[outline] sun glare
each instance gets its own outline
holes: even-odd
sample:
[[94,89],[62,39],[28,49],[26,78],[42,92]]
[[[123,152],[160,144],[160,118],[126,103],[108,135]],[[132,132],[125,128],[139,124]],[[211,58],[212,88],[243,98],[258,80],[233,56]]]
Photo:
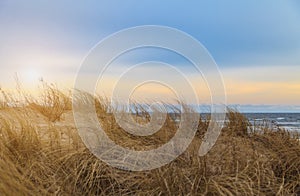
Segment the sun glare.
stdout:
[[25,70],[21,76],[23,78],[21,78],[26,85],[35,85],[38,81],[41,76],[39,72],[35,69],[31,68],[26,70]]

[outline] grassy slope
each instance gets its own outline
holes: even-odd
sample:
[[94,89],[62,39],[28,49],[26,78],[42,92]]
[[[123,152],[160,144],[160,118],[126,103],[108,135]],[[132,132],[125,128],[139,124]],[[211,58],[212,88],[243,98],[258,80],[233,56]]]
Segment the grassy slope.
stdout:
[[[54,194],[71,195],[95,195],[137,194],[142,195],[155,194],[172,195],[170,194],[210,195],[300,195],[300,143],[283,130],[271,130],[265,129],[260,132],[253,130],[250,134],[247,130],[248,121],[239,113],[232,111],[227,115],[229,121],[224,128],[216,144],[210,152],[202,158],[196,155],[208,122],[200,121],[196,136],[186,152],[169,164],[155,170],[140,172],[133,172],[120,170],[110,167],[93,156],[80,140],[73,122],[70,101],[65,95],[51,87],[48,87],[40,100],[27,99],[29,106],[15,107],[9,107],[5,98],[1,103],[0,118],[0,195],[50,195]],[[147,138],[135,137],[121,130],[117,125],[112,116],[105,112],[107,106],[103,100],[99,99],[96,103],[99,120],[103,123],[107,133],[112,139],[121,145],[145,149],[152,148],[165,142],[174,134],[175,125],[170,118],[159,133]]]

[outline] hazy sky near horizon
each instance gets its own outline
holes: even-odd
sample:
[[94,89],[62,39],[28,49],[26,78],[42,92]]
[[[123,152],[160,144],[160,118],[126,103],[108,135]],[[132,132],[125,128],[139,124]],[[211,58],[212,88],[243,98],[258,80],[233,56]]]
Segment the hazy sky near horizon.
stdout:
[[[223,75],[228,99],[228,103],[247,104],[275,104],[300,105],[300,3],[296,0],[260,1],[256,0],[240,1],[231,0],[227,1],[177,1],[165,0],[139,1],[135,0],[121,1],[76,1],[66,0],[59,1],[31,0],[27,1],[15,0],[0,0],[0,65],[1,71],[0,86],[12,88],[14,73],[17,73],[26,86],[35,86],[40,76],[47,81],[55,82],[64,87],[72,86],[78,70],[82,61],[92,47],[105,37],[122,29],[139,25],[164,25],[178,29],[191,35],[203,44],[215,60]],[[138,58],[149,60],[154,56],[159,60],[174,63],[184,67],[186,65],[172,55],[158,51],[146,52],[141,52],[126,60],[134,62]]]

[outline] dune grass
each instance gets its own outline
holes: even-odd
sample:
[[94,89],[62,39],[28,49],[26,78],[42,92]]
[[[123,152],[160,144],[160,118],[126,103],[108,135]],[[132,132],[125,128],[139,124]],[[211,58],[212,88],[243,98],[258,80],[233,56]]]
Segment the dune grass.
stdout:
[[[149,171],[137,172],[124,171],[111,167],[95,157],[83,144],[72,121],[71,100],[67,94],[60,91],[54,86],[46,85],[40,98],[36,99],[27,96],[26,101],[23,105],[11,105],[12,101],[17,104],[17,98],[1,90],[0,113],[0,195],[130,195],[134,194],[141,195],[300,195],[300,142],[286,131],[281,129],[273,130],[266,128],[249,130],[249,122],[242,114],[230,109],[227,115],[228,120],[216,144],[208,154],[202,157],[196,156],[208,123],[205,119],[200,120],[196,136],[187,150],[174,161],[160,168]],[[111,108],[103,98],[95,96],[97,115],[109,137],[117,143],[126,147],[132,147],[141,150],[156,147],[170,139],[176,130],[176,123],[169,115],[161,131],[146,138],[134,136],[122,130],[118,125],[110,112]],[[132,114],[138,115],[138,119],[149,118],[146,112]]]

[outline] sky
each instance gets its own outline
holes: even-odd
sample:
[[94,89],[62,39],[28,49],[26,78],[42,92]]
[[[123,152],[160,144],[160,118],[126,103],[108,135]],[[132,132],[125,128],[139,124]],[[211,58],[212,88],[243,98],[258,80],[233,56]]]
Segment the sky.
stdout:
[[[125,28],[143,25],[161,25],[175,28],[190,35],[202,43],[214,59],[222,74],[229,104],[286,105],[300,105],[300,3],[296,0],[280,0],[276,1],[268,0],[263,1],[253,0],[237,1],[233,0],[223,1],[219,0],[201,1],[177,1],[165,0],[140,1],[134,0],[120,1],[79,1],[63,0],[59,1],[33,0],[26,1],[10,0],[0,0],[0,65],[1,71],[0,84],[2,88],[13,88],[15,72],[28,90],[37,84],[40,77],[47,81],[54,82],[64,88],[72,87],[81,64],[88,53],[97,43],[106,37]],[[114,79],[114,75],[128,65],[134,63],[153,59],[170,63],[182,69],[189,70],[186,62],[167,51],[144,49],[118,61],[106,76],[105,85],[100,87],[100,91],[110,89]],[[199,84],[197,90],[205,103],[209,100],[208,92],[201,78],[196,78],[187,71],[187,77]],[[160,88],[151,86],[140,90],[140,94],[146,95],[151,98],[151,93]],[[171,74],[160,73],[171,78]],[[91,73],[86,73],[88,78]],[[166,92],[162,89],[157,91]]]

